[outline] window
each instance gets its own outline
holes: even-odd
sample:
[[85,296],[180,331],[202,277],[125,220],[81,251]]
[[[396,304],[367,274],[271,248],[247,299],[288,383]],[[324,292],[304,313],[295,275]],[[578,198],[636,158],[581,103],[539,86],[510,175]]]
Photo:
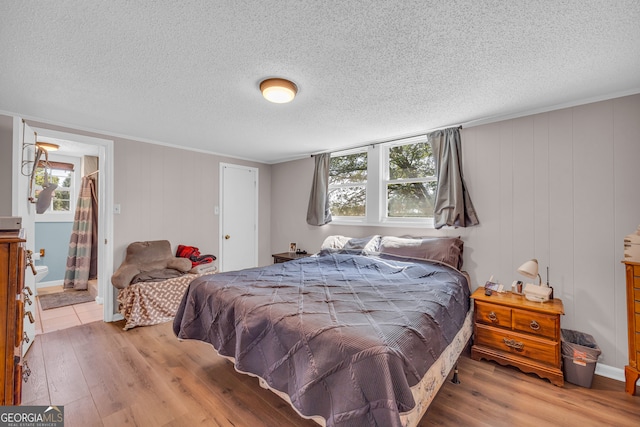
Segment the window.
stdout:
[[435,165],[430,146],[427,142],[421,142],[385,147],[386,189],[386,218],[433,218],[434,210],[434,201],[436,188]]
[[[73,165],[71,163],[68,168],[60,168],[59,164],[46,169],[49,183],[58,185],[54,191],[52,199],[48,212],[58,212],[67,213],[71,211],[71,202],[72,198],[74,177]],[[45,168],[42,162],[36,171],[35,179],[36,189],[35,194],[37,199],[44,186],[45,174]]]
[[329,197],[332,216],[345,217],[365,217],[366,213],[367,177],[368,164],[366,151],[361,151],[356,153],[332,157],[330,162],[329,183]]
[[[42,214],[36,215],[35,222],[73,222],[74,218],[77,200],[81,183],[81,167],[82,159],[74,156],[68,156],[57,154],[49,154],[49,161],[46,168],[49,182],[57,185],[52,194],[52,200],[48,209]],[[45,161],[40,161],[35,173],[34,186],[36,200],[43,189],[45,166]]]
[[337,153],[332,156],[330,164],[329,189],[330,205],[334,223],[358,223],[373,225],[389,224],[426,226],[433,225],[435,194],[437,183],[435,175],[435,163],[430,146],[427,142],[426,136],[410,138],[392,143],[375,145],[356,151]]

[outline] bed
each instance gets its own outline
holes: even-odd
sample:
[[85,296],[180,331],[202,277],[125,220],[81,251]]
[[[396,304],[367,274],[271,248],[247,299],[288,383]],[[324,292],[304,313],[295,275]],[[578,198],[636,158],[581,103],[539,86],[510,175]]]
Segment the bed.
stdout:
[[232,361],[236,370],[260,378],[260,383],[287,400],[300,415],[328,426],[413,426],[417,424],[471,336],[471,320],[468,280],[460,271],[463,242],[458,239],[410,239],[385,236],[325,243],[317,255],[284,263],[202,277],[190,284],[178,308],[173,327],[177,338],[198,340],[211,344],[220,355]]

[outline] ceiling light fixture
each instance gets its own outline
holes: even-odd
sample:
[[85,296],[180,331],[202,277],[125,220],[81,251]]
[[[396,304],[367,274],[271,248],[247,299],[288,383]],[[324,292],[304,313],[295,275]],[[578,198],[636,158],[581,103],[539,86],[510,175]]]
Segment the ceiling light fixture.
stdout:
[[59,145],[51,143],[45,142],[36,142],[36,146],[41,149],[48,152],[51,151],[56,151],[59,149]]
[[297,86],[292,82],[288,80],[280,78],[273,78],[264,80],[260,84],[260,89],[264,98],[273,103],[287,103],[293,100],[297,93]]

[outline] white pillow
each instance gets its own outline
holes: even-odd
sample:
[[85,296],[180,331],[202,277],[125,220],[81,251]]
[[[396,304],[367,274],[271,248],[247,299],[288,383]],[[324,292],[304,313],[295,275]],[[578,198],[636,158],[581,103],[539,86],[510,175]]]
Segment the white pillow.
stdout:
[[321,250],[326,249],[343,249],[344,245],[352,238],[339,235],[333,236],[328,236],[324,241],[321,246]]

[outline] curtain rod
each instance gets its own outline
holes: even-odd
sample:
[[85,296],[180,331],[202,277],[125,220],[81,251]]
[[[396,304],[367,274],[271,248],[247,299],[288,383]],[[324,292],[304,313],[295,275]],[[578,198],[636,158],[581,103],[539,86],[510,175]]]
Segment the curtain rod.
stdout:
[[309,157],[313,157],[317,155],[326,153],[346,151],[350,150],[354,150],[365,147],[391,143],[419,137],[426,136],[430,133],[442,130],[455,128],[462,129],[462,124],[457,126],[451,126],[440,128],[438,128],[418,134],[402,137],[392,139],[378,142],[372,142],[359,145],[336,150],[331,151],[329,150],[313,153]]

